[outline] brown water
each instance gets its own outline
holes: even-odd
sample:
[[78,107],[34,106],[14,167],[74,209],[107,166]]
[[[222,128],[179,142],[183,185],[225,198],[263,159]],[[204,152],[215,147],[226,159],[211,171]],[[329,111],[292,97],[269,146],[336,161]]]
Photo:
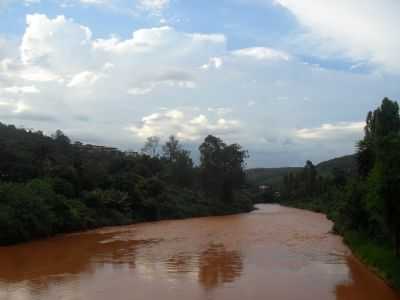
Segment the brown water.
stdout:
[[20,300],[31,299],[89,300],[150,299],[174,300],[185,299],[250,299],[311,300],[315,299],[366,300],[400,300],[393,291],[354,258],[339,237],[329,233],[332,225],[323,215],[275,205],[260,205],[258,210],[249,214],[221,217],[202,218],[178,221],[166,221],[103,229],[82,233],[61,236],[46,240],[16,246],[0,248],[0,299]]

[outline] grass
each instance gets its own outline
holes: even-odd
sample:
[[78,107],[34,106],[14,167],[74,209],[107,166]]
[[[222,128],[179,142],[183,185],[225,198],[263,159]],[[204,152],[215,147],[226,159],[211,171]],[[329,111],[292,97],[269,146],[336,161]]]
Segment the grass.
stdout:
[[352,250],[354,254],[358,257],[375,272],[396,289],[400,291],[400,258],[395,256],[393,248],[388,245],[383,244],[370,240],[364,235],[358,232],[351,231],[344,234],[344,241]]

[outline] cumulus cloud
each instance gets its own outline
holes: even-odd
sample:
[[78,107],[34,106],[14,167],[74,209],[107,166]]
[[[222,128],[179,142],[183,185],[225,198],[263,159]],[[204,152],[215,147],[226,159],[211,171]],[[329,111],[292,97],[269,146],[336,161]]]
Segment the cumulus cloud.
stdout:
[[185,141],[197,141],[209,134],[215,134],[221,136],[228,136],[238,133],[241,128],[241,123],[237,120],[230,120],[219,117],[213,121],[203,114],[194,115],[193,112],[186,112],[178,109],[174,109],[151,114],[142,118],[142,121],[140,125],[129,127],[129,130],[141,138],[145,138],[151,136],[158,136],[165,137],[172,134]]
[[83,71],[73,76],[69,83],[68,82],[67,87],[77,87],[90,86],[97,82],[100,78],[104,76],[105,75],[95,73],[90,71]]
[[169,0],[139,0],[139,6],[145,9],[150,10],[157,12],[159,12],[166,8],[169,4]]
[[289,55],[281,51],[276,50],[274,49],[263,47],[251,47],[253,48],[249,48],[239,49],[232,52],[233,55],[239,57],[246,57],[255,59],[260,60],[283,60],[288,61],[289,59]]
[[311,128],[306,128],[298,129],[295,134],[296,137],[305,140],[322,140],[343,139],[347,139],[352,136],[360,137],[361,138],[365,124],[365,122],[340,122],[332,124],[329,123],[323,124],[319,127]]
[[207,70],[214,68],[215,69],[220,69],[222,67],[223,63],[223,59],[219,57],[213,57],[211,58],[210,58],[208,63],[201,66],[202,69]]
[[[124,91],[134,95],[142,95],[147,94],[160,87],[195,88],[197,79],[185,68],[190,70],[190,60],[193,60],[193,68],[201,61],[209,58],[209,53],[215,53],[225,48],[225,36],[217,34],[181,33],[170,27],[165,26],[153,28],[140,29],[132,33],[132,38],[122,40],[114,36],[107,38],[92,39],[92,32],[88,27],[78,24],[74,20],[59,16],[52,19],[40,14],[27,15],[27,28],[23,36],[20,48],[20,64],[14,61],[3,61],[2,66],[8,70],[13,69],[15,75],[25,80],[42,82],[49,81],[66,82],[66,87],[89,87],[94,85],[111,74],[119,77],[117,86],[125,85]],[[110,79],[107,83],[114,84],[114,80]],[[140,73],[133,71],[140,69]],[[217,61],[215,65],[220,66]]]
[[86,4],[105,4],[109,2],[106,0],[79,0],[81,3]]
[[[339,117],[348,120],[362,120],[366,111],[373,108],[382,96],[398,95],[398,78],[390,77],[381,78],[376,74],[358,74],[334,71],[303,64],[295,57],[279,50],[262,47],[243,48],[232,51],[227,47],[227,38],[222,34],[211,34],[183,32],[167,26],[137,29],[127,39],[113,35],[100,37],[89,28],[71,19],[61,16],[51,18],[45,15],[35,14],[27,17],[26,29],[17,46],[6,40],[0,45],[6,44],[12,51],[0,51],[0,112],[1,118],[17,125],[24,125],[50,132],[54,130],[54,122],[68,134],[85,142],[100,143],[126,148],[136,148],[147,135],[167,136],[172,133],[184,140],[197,142],[209,133],[240,143],[254,153],[272,153],[269,161],[273,165],[284,164],[284,158],[291,162],[321,156],[323,137],[330,136],[337,142],[336,136],[348,136],[337,143],[328,143],[335,149],[323,152],[328,157],[335,153],[345,154],[350,152],[359,135],[350,125],[337,123]],[[334,129],[326,125],[314,128],[308,125],[311,119],[319,125],[329,121]],[[292,153],[303,152],[310,156],[298,158]],[[346,115],[338,114],[338,107],[345,107]],[[275,160],[278,152],[282,160]],[[267,138],[268,143],[259,142]],[[158,107],[168,107],[164,111]],[[85,128],[81,128],[84,119]]]
[[13,114],[17,114],[30,110],[30,107],[25,104],[25,103],[21,101],[9,100],[0,100],[0,108],[1,112],[5,113],[7,111],[12,113]]
[[233,109],[228,107],[209,107],[207,110],[211,112],[213,112],[217,114],[218,116],[222,116],[232,113]]
[[40,93],[40,91],[36,86],[30,85],[32,86],[13,86],[4,88],[3,90],[5,93],[16,94],[36,94]]
[[400,10],[400,1],[384,0],[377,1],[373,0],[357,1],[340,0],[332,1],[298,0],[275,0],[276,3],[286,8],[298,18],[299,22],[306,28],[306,33],[303,37],[302,43],[308,42],[313,46],[315,55],[315,48],[322,55],[328,55],[337,54],[346,56],[356,61],[367,61],[390,71],[400,72],[400,41],[398,37],[400,33],[400,20],[397,15]]
[[157,75],[155,75],[153,80],[143,82],[138,84],[140,86],[133,87],[128,89],[128,94],[135,95],[145,95],[150,93],[156,88],[162,86],[183,88],[187,88],[191,89],[196,87],[196,83],[190,73],[180,70],[169,70]]
[[6,100],[0,99],[0,117],[14,122],[17,121],[45,122],[53,122],[57,120],[53,116],[49,114],[43,113],[31,107],[21,100],[10,99]]
[[54,72],[61,71],[73,71],[90,61],[91,39],[92,34],[89,28],[76,23],[71,19],[67,19],[63,16],[58,16],[53,19],[49,19],[46,15],[35,14],[26,16],[27,27],[22,39],[20,50],[22,63],[26,65],[40,65],[51,68]]

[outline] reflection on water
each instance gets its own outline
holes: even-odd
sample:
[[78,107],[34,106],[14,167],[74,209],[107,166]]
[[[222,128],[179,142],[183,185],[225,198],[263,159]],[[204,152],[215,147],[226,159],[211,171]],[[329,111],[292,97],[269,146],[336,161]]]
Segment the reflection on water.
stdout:
[[199,265],[199,274],[198,274],[200,283],[206,288],[213,288],[218,286],[224,283],[228,283],[233,282],[236,278],[240,276],[243,267],[241,259],[239,252],[235,251],[227,251],[223,244],[219,244],[213,245],[213,243],[210,247],[201,254]]
[[37,283],[38,279],[55,278],[61,275],[75,275],[83,272],[90,273],[94,271],[95,263],[111,263],[115,264],[128,263],[133,269],[135,262],[136,249],[145,245],[151,244],[157,242],[152,240],[128,240],[108,239],[113,237],[114,233],[102,234],[78,234],[55,238],[44,241],[38,241],[27,244],[9,247],[0,248],[0,281],[9,282],[31,281]]
[[251,214],[175,221],[168,221],[102,229],[84,233],[59,236],[51,239],[10,247],[0,247],[0,300],[41,300],[58,299],[69,300],[136,299],[230,299],[304,299],[371,300],[375,299],[400,300],[398,296],[354,258],[338,237],[329,233],[332,225],[323,215],[272,205],[265,205]]

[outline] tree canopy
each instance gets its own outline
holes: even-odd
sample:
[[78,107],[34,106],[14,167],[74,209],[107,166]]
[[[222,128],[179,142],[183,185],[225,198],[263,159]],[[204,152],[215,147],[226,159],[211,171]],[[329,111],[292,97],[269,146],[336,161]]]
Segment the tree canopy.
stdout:
[[[141,154],[134,152],[124,152],[114,148],[73,142],[59,129],[52,136],[47,136],[42,133],[0,124],[0,244],[8,244],[48,236],[58,233],[109,225],[126,224],[140,221],[231,213],[251,210],[252,204],[249,198],[243,193],[239,195],[232,192],[226,194],[224,203],[220,196],[201,184],[200,168],[194,164],[190,154],[173,135],[160,148],[160,137],[148,137]],[[235,149],[242,149],[237,145],[228,147],[223,151],[227,157],[221,156],[222,162],[214,161],[219,166],[225,166],[224,181],[217,181],[221,186],[213,186],[214,190],[222,191],[232,174],[227,168],[235,169],[235,162],[226,160],[235,158]],[[208,176],[213,180],[218,174],[209,173]],[[233,186],[229,189],[239,189]]]

